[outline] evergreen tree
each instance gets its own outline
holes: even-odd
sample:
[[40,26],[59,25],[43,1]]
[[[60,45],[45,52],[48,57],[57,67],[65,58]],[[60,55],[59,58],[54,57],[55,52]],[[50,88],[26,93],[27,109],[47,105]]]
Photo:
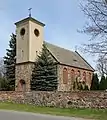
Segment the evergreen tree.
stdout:
[[53,91],[57,89],[57,65],[53,60],[52,56],[51,55],[47,49],[45,45],[43,45],[42,52],[38,57],[37,61],[35,62],[33,71],[32,72],[31,88],[32,90],[41,91]]
[[91,88],[89,89],[94,90],[99,90],[99,81],[97,73],[93,74],[93,76],[91,86]]
[[0,77],[0,91],[4,91],[8,90],[8,86],[7,81],[5,77]]
[[17,35],[13,34],[12,33],[11,38],[9,42],[9,49],[6,49],[7,52],[5,57],[4,58],[5,72],[5,76],[8,82],[8,90],[14,90],[15,88],[15,70],[16,58],[15,60],[16,52],[16,36]]
[[105,84],[105,89],[107,89],[107,77],[106,75]]
[[0,79],[2,77],[2,73],[0,73]]
[[106,80],[104,75],[102,75],[99,88],[101,89],[99,90],[105,90],[106,88]]

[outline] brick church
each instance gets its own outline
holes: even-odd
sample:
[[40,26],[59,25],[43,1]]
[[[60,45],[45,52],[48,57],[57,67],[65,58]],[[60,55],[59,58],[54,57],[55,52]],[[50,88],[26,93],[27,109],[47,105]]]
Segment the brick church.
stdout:
[[42,49],[43,42],[45,44],[50,53],[50,54],[58,64],[57,65],[58,88],[56,89],[59,91],[69,91],[73,90],[73,83],[76,78],[77,78],[78,82],[85,82],[88,87],[90,88],[92,77],[94,70],[88,62],[76,51],[74,52],[57,46],[44,41],[44,28],[45,24],[31,17],[28,17],[15,23],[16,27],[16,71],[15,75],[16,79],[15,88],[16,91],[30,91],[30,83],[33,65],[37,57],[37,56]]

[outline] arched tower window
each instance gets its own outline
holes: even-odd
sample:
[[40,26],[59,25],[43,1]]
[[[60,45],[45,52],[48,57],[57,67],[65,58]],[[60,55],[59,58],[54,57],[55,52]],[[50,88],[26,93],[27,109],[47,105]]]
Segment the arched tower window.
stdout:
[[66,84],[68,83],[68,73],[67,68],[64,68],[63,71],[63,83]]

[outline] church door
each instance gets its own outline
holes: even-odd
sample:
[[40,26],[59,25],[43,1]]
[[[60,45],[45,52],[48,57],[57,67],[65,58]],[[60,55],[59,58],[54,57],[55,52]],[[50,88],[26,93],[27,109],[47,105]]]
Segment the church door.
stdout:
[[19,83],[19,87],[20,91],[26,91],[26,84],[24,80],[20,80]]

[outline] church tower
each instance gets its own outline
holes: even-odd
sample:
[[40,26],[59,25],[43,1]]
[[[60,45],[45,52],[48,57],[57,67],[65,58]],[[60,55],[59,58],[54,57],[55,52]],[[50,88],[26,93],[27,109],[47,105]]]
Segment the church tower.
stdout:
[[30,83],[32,70],[33,64],[35,61],[37,57],[37,53],[38,55],[40,51],[41,51],[44,38],[44,28],[45,24],[42,23],[35,19],[30,16],[29,17],[15,23],[16,27],[16,72],[15,70],[16,78],[16,84],[15,82],[16,87],[16,91],[30,91]]

